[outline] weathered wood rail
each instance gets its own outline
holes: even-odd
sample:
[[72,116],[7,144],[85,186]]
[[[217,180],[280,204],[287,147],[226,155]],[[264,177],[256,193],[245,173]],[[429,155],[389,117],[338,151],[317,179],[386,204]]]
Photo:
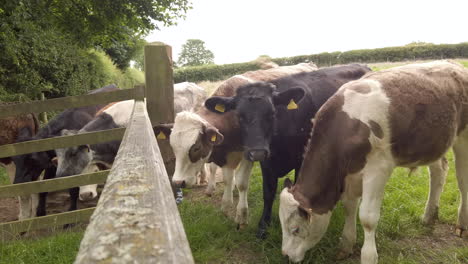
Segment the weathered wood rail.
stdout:
[[127,129],[116,159],[110,173],[98,204],[82,241],[75,263],[193,263],[191,252],[172,192],[169,181],[156,139],[143,101],[136,101],[131,121]]
[[161,43],[151,43],[145,47],[146,86],[108,93],[54,99],[0,107],[0,118],[23,113],[40,112],[92,105],[132,99],[136,100],[130,124],[127,128],[109,130],[70,136],[59,137],[0,146],[0,157],[5,157],[85,144],[97,144],[124,138],[111,171],[105,171],[62,178],[0,187],[0,198],[43,192],[48,192],[86,185],[106,182],[103,192],[96,208],[90,208],[46,216],[0,224],[0,235],[2,239],[26,231],[78,222],[87,221],[92,213],[91,221],[87,229],[75,262],[80,263],[135,263],[193,263],[193,259],[172,192],[168,174],[172,174],[174,165],[173,153],[167,142],[157,144],[151,124],[162,122],[172,122],[174,118],[172,66],[171,47]]

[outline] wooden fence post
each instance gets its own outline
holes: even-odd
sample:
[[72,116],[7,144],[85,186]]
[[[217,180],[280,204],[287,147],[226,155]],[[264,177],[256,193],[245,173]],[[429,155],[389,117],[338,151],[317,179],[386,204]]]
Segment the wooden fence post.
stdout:
[[[40,121],[44,123],[44,124],[47,123],[48,123],[48,121],[47,112],[43,112],[39,114],[39,117]],[[41,93],[40,99],[43,101],[45,100],[45,96],[44,93]]]
[[[172,47],[160,42],[153,42],[146,45],[144,49],[145,63],[146,98],[148,115],[153,126],[160,123],[174,123],[174,102],[173,79],[173,74]],[[158,144],[162,155],[167,173],[171,179],[174,172],[175,166],[175,157],[168,140],[158,140]]]

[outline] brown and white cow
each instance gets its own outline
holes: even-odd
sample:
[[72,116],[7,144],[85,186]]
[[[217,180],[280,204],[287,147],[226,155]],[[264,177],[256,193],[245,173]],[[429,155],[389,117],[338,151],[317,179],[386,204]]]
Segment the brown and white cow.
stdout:
[[[11,144],[15,143],[19,136],[20,130],[28,130],[33,135],[35,135],[39,129],[39,122],[34,114],[28,114],[22,115],[0,119],[0,145]],[[19,219],[29,218],[30,217],[35,216],[38,202],[38,194],[33,194],[29,196],[22,196],[18,197],[19,201]],[[16,170],[16,167],[11,158],[0,158],[0,165],[5,168],[10,180],[10,183],[13,184]]]
[[[221,207],[224,212],[228,211],[233,202],[233,186],[234,170],[235,174],[236,185],[239,191],[239,201],[237,206],[236,221],[240,226],[246,225],[248,221],[248,207],[247,200],[248,182],[253,163],[242,158],[242,145],[239,124],[236,114],[231,111],[221,116],[203,107],[195,113],[189,112],[181,112],[176,117],[172,132],[166,125],[155,128],[157,134],[164,133],[166,138],[170,136],[170,142],[176,157],[176,163],[175,172],[172,180],[177,185],[193,186],[196,181],[196,176],[198,172],[206,162],[213,162],[222,168],[225,187]],[[315,64],[303,64],[281,67],[264,70],[253,71],[234,76],[223,82],[214,92],[212,96],[234,96],[237,88],[245,84],[261,81],[267,81],[295,73],[306,71],[313,71],[317,69]],[[207,193],[212,193],[215,187],[213,178],[208,180]],[[210,177],[215,177],[214,173],[210,173]]]
[[280,218],[283,236],[282,247],[283,253],[295,262],[301,261],[306,251],[313,247],[321,239],[327,228],[333,210],[339,199],[343,201],[346,216],[339,257],[345,257],[351,253],[356,240],[356,217],[359,197],[362,197],[359,213],[360,221],[364,229],[364,244],[361,251],[361,263],[377,263],[378,257],[375,240],[375,236],[385,184],[396,166],[413,167],[429,164],[431,177],[430,192],[423,219],[427,223],[437,217],[437,209],[447,169],[443,156],[452,146],[456,159],[456,171],[461,198],[458,215],[457,234],[462,235],[468,228],[468,104],[468,70],[456,63],[448,61],[437,61],[429,63],[409,65],[367,74],[362,79],[344,84],[337,93],[329,99],[316,115],[313,131],[305,153],[303,164],[296,183],[291,187],[290,181],[280,195]]

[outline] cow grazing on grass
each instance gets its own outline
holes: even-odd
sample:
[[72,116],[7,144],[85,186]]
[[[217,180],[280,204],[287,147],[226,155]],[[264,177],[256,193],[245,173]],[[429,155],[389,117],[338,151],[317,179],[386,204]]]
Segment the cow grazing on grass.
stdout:
[[[39,129],[39,122],[34,114],[27,114],[0,119],[0,145],[12,144],[17,141],[21,130],[28,130],[30,134],[35,135]],[[35,215],[38,201],[38,194],[33,194],[29,196],[22,196],[18,197],[20,208],[18,218],[21,219],[28,218]],[[0,165],[5,168],[10,180],[10,184],[14,182],[16,167],[11,158],[0,158]]]
[[424,222],[432,222],[432,218],[436,218],[440,194],[442,190],[446,173],[443,156],[452,146],[456,160],[456,172],[461,198],[458,215],[457,234],[462,235],[467,232],[468,224],[468,114],[468,70],[456,63],[445,61],[438,61],[429,63],[408,65],[368,74],[360,80],[347,83],[332,97],[328,100],[316,115],[313,131],[305,153],[303,164],[295,184],[289,184],[282,192],[280,198],[280,219],[283,233],[282,250],[294,262],[301,261],[304,257],[304,253],[318,242],[326,231],[333,209],[341,198],[345,208],[345,224],[342,236],[339,258],[351,254],[356,240],[356,217],[359,197],[363,197],[359,211],[359,218],[364,230],[364,244],[361,251],[361,263],[370,264],[377,263],[378,257],[376,247],[375,236],[385,184],[396,166],[413,167],[429,164],[431,180],[429,197],[423,218]]
[[[284,176],[292,170],[299,171],[302,161],[303,150],[309,136],[312,125],[310,121],[318,110],[344,83],[358,79],[371,70],[367,66],[357,65],[348,65],[320,69],[313,72],[304,72],[273,80],[269,82],[259,82],[245,85],[239,88],[234,97],[211,97],[205,103],[208,109],[223,115],[233,110],[238,116],[240,121],[240,128],[245,158],[250,161],[261,161],[263,180],[264,209],[259,224],[257,236],[263,238],[267,236],[266,229],[271,221],[271,211],[277,188],[278,178]],[[223,114],[215,109],[220,108],[224,109]]]
[[[57,172],[56,177],[63,177],[85,173],[90,173],[111,168],[120,145],[121,140],[91,145],[82,145],[68,148],[56,149],[57,157]],[[72,135],[98,131],[123,127],[127,126],[133,109],[134,99],[120,102],[114,104],[100,113],[92,120],[81,129],[77,131],[67,130],[62,130],[62,135]],[[97,196],[96,185],[89,185],[80,188],[79,196],[80,200],[91,200]]]
[[[170,142],[176,157],[176,163],[175,172],[172,180],[177,185],[184,185],[189,188],[196,183],[196,174],[206,162],[213,162],[222,168],[225,186],[222,202],[222,211],[227,212],[234,201],[232,193],[233,189],[232,182],[236,167],[236,185],[239,191],[239,202],[237,206],[236,221],[240,227],[247,224],[248,216],[248,206],[247,201],[248,181],[252,166],[252,162],[242,158],[242,146],[238,120],[236,115],[232,112],[221,115],[214,113],[204,107],[195,113],[187,112],[181,112],[176,116],[174,126],[170,135]],[[316,66],[311,64],[302,64],[295,66],[290,66],[249,72],[231,77],[220,85],[212,95],[217,96],[234,96],[235,92],[241,85],[259,81],[267,81],[291,74],[306,71],[316,70]],[[213,193],[215,186],[215,181],[210,178],[207,190],[208,194]],[[169,137],[170,129],[161,125],[158,129]],[[215,177],[214,172],[209,177]]]
[[[63,129],[80,129],[91,120],[92,120],[98,111],[106,105],[92,106],[68,109],[59,114],[46,125],[40,129],[36,135],[33,135],[29,129],[22,129],[19,134],[18,142],[48,138],[59,136]],[[23,183],[37,180],[42,172],[45,170],[44,179],[49,179],[55,177],[56,172],[56,168],[52,160],[56,155],[54,150],[33,153],[16,156],[12,158],[16,166],[16,170],[14,183]],[[47,193],[41,193],[39,196],[39,203],[36,215],[41,216],[46,214],[45,208],[45,204]],[[76,201],[79,192],[79,188],[71,188],[70,193],[71,199],[70,210],[76,210]],[[115,85],[110,85],[91,91],[89,94],[119,90]]]

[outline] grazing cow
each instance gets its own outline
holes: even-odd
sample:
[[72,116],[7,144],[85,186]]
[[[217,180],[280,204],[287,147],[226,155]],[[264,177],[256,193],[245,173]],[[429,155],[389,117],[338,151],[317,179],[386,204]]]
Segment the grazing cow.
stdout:
[[[239,227],[246,225],[248,220],[248,206],[247,201],[248,181],[252,166],[252,162],[242,158],[242,146],[238,120],[236,115],[232,112],[221,115],[212,112],[205,108],[201,108],[197,113],[183,112],[177,114],[170,139],[170,143],[174,151],[176,158],[175,172],[172,180],[177,185],[184,185],[189,188],[196,183],[196,175],[205,162],[213,162],[222,168],[225,186],[221,208],[226,213],[233,202],[232,189],[232,183],[235,169],[237,168],[235,180],[239,193],[239,202],[237,206],[236,221]],[[214,93],[215,96],[233,96],[239,86],[257,81],[267,81],[291,74],[306,71],[316,70],[316,66],[311,64],[301,64],[294,66],[280,67],[271,69],[248,72],[242,75],[233,76],[221,84]],[[210,183],[216,182],[210,179],[208,184],[207,193],[213,192],[215,185]],[[161,126],[157,129],[169,136],[170,131],[166,126]],[[215,177],[214,172],[209,177]]]
[[400,166],[409,168],[429,164],[431,180],[429,197],[423,220],[437,217],[438,202],[445,178],[446,167],[443,160],[444,154],[452,147],[455,155],[456,171],[461,198],[456,231],[458,235],[463,235],[468,228],[468,108],[468,70],[457,63],[446,61],[435,62],[403,66],[368,74],[359,80],[347,83],[325,103],[315,117],[311,138],[305,151],[304,161],[296,182],[292,187],[289,181],[280,196],[280,218],[283,236],[282,247],[283,253],[295,262],[301,261],[306,251],[314,246],[321,239],[327,228],[333,209],[341,198],[345,208],[345,224],[342,235],[340,257],[350,255],[356,240],[356,217],[359,197],[363,197],[358,214],[364,230],[364,242],[361,252],[361,264],[376,264],[378,259],[375,237],[385,185],[395,167]]
[[[0,119],[0,145],[11,144],[15,143],[19,136],[19,132],[22,130],[28,130],[30,134],[35,135],[39,129],[39,122],[34,114],[27,114]],[[37,207],[38,199],[38,194],[33,194],[29,196],[19,196],[18,199],[20,208],[18,218],[21,219],[28,218],[34,215]],[[10,179],[10,183],[14,182],[16,167],[11,158],[0,158],[0,165],[4,167]]]
[[[91,106],[68,109],[58,115],[45,126],[39,130],[35,136],[27,129],[20,130],[18,142],[48,138],[59,136],[62,129],[80,129],[91,120],[92,120],[98,111],[106,105]],[[52,161],[56,155],[54,150],[32,153],[11,157],[16,166],[16,170],[14,183],[23,183],[37,180],[42,172],[45,170],[44,179],[49,179],[55,177],[56,172],[56,168]],[[42,216],[46,214],[45,205],[47,193],[41,193],[39,196],[39,203],[37,211],[37,216]],[[79,188],[72,188],[70,191],[71,199],[70,210],[76,210],[76,201],[78,197]],[[89,94],[119,90],[115,85],[110,85],[91,91]]]
[[[56,177],[62,177],[86,173],[90,173],[111,168],[120,145],[121,140],[91,145],[83,145],[60,149],[56,149],[57,159],[57,170]],[[134,99],[120,102],[114,104],[100,113],[91,121],[78,131],[66,130],[62,130],[62,135],[72,135],[123,127],[127,127],[134,105]],[[81,187],[79,195],[80,200],[89,200],[95,198],[97,195],[96,189],[97,185],[90,185]]]
[[[245,159],[252,161],[260,161],[263,178],[263,189],[264,207],[257,234],[261,238],[265,238],[267,234],[266,228],[271,223],[271,212],[277,188],[278,178],[284,176],[292,170],[299,171],[302,161],[303,150],[309,136],[312,125],[310,121],[318,110],[344,83],[358,79],[371,70],[367,66],[357,65],[348,65],[320,69],[313,72],[304,72],[284,77],[268,82],[261,82],[244,85],[238,89],[235,97],[211,97],[205,103],[207,108],[222,115],[233,110],[239,118]],[[220,106],[224,112],[218,112]]]

